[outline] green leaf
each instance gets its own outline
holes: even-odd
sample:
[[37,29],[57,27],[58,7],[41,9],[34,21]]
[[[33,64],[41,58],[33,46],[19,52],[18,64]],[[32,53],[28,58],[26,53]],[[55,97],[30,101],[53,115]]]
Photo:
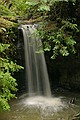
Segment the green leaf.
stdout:
[[67,47],[63,46],[62,48],[61,46],[60,53],[62,56],[68,56],[69,54],[68,49],[67,51]]
[[50,51],[51,49],[51,47],[48,42],[44,42],[44,51]]
[[44,4],[45,5],[40,5],[38,11],[50,11],[50,7],[49,6]]
[[0,43],[0,52],[2,52],[10,47],[10,45],[8,44],[4,44]]
[[66,37],[65,40],[67,45],[72,45],[72,46],[76,44],[76,41],[71,37],[73,36],[68,36],[70,37]]

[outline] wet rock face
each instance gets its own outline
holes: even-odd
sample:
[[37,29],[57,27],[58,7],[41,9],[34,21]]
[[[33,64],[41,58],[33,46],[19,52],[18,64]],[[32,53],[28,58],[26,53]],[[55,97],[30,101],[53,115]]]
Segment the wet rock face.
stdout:
[[54,60],[49,60],[48,56],[50,55],[46,55],[47,57],[46,56],[47,61],[46,59],[47,62],[49,75],[50,79],[51,87],[52,89],[56,89],[58,87],[62,87],[63,89],[67,89],[69,91],[80,91],[80,61],[79,63],[80,59],[79,57],[76,57],[76,55],[68,57],[65,58],[65,57],[60,58],[60,57],[57,59],[53,61]]
[[76,90],[80,90],[80,68],[79,59],[77,60],[74,58],[71,60],[69,57],[67,62],[67,59],[65,62],[64,60],[62,64],[61,65],[61,70],[59,67],[60,71],[60,81],[59,81],[61,85],[62,85],[68,88],[69,89],[74,90],[72,91]]

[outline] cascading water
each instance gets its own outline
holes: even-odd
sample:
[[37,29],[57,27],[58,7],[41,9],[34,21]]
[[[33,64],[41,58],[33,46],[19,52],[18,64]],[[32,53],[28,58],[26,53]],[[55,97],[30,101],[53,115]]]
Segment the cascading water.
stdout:
[[26,72],[26,78],[28,86],[27,85],[28,89],[28,92],[29,96],[36,96],[34,95],[41,96],[39,95],[51,97],[51,92],[50,88],[49,79],[47,71],[46,64],[45,60],[44,53],[40,52],[42,53],[38,53],[40,49],[41,51],[42,47],[42,43],[41,40],[37,37],[35,33],[36,29],[36,25],[22,25],[21,24],[20,29],[22,29],[24,39],[25,55]]
[[[21,29],[23,33],[24,43],[25,60],[26,76],[26,87],[28,88],[27,93],[29,94],[27,94],[26,93],[20,96],[19,99],[20,100],[18,104],[16,104],[20,106],[20,108],[19,110],[28,115],[30,115],[30,118],[31,118],[31,115],[35,113],[36,116],[38,112],[38,115],[41,114],[41,117],[43,116],[47,118],[47,116],[53,116],[54,113],[59,111],[66,106],[68,106],[60,99],[62,98],[52,97],[50,87],[48,74],[46,64],[44,55],[43,50],[42,43],[40,39],[36,34],[37,26],[36,24],[33,25],[22,25],[18,28]],[[30,119],[28,120],[33,120],[33,116],[32,119]],[[27,96],[28,95],[29,95],[29,97]],[[37,120],[36,117],[35,119]],[[40,118],[40,116],[38,117]],[[23,112],[24,111],[26,112]]]

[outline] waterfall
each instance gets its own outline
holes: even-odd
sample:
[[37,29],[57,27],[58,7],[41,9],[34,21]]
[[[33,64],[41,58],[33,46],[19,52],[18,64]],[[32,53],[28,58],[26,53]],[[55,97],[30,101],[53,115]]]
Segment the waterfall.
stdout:
[[39,50],[42,50],[42,43],[40,39],[35,33],[36,29],[36,25],[22,25],[21,24],[20,29],[22,29],[24,40],[24,45],[25,57],[26,73],[26,83],[28,84],[26,84],[28,88],[28,92],[29,96],[35,96],[33,95],[41,96],[39,95],[43,96],[47,96],[49,97],[51,96],[51,92],[50,87],[48,74],[45,60],[44,54],[43,52],[39,53],[38,54]]

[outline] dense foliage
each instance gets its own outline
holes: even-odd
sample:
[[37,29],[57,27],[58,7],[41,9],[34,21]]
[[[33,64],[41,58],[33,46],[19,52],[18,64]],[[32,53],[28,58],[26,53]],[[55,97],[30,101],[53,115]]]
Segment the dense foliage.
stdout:
[[[1,53],[0,60],[0,108],[3,108],[5,110],[10,108],[9,104],[8,103],[8,102],[10,99],[15,97],[14,91],[15,92],[16,91],[17,91],[16,85],[17,87],[16,79],[12,76],[15,71],[17,71],[22,68],[22,67],[18,65],[9,59],[8,56],[5,55],[5,50],[7,50],[8,49],[10,45],[8,44],[0,44],[0,55]],[[14,92],[12,92],[13,90]]]
[[15,78],[14,77],[14,73],[20,70],[21,69],[22,69],[24,68],[16,64],[16,45],[15,47],[16,38],[17,38],[15,34],[15,31],[14,31],[18,25],[14,22],[16,21],[12,19],[14,18],[8,15],[13,15],[11,14],[13,13],[9,14],[9,11],[6,5],[6,8],[3,3],[3,0],[1,5],[0,3],[1,16],[0,21],[0,112],[3,108],[3,110],[8,110],[10,108],[9,104],[9,100],[12,98],[16,98],[17,84],[17,82]]
[[[76,0],[53,0],[51,1],[43,0],[35,3],[27,2],[27,3],[30,7],[29,12],[28,17],[31,19],[36,19],[40,17],[41,18],[41,22],[38,24],[40,24],[39,29],[39,34],[41,38],[43,41],[44,51],[51,51],[52,53],[52,54],[51,58],[54,59],[59,55],[64,56],[68,56],[68,55],[76,53],[75,47],[76,45],[76,35],[78,35],[80,31],[79,30],[80,23],[77,21],[79,20],[78,15],[79,14],[78,12],[76,13],[77,10],[79,10],[79,2]],[[34,12],[31,11],[33,11],[34,9]]]
[[51,51],[52,53],[52,54],[51,58],[54,59],[59,55],[64,56],[68,56],[68,55],[76,53],[75,47],[76,45],[76,35],[78,35],[79,31],[79,25],[80,27],[79,19],[80,11],[79,13],[80,8],[80,4],[79,0],[39,0],[32,0],[34,1],[28,0],[21,0],[15,1],[17,0],[10,1],[12,0],[5,1],[5,0],[1,3],[5,4],[5,6],[7,5],[8,6],[4,8],[5,12],[4,13],[2,9],[1,12],[1,14],[4,15],[8,14],[10,17],[10,15],[15,17],[18,21],[19,23],[23,22],[24,24],[27,23],[35,23],[33,22],[40,24],[39,29],[39,35],[43,41],[44,52],[45,51]]

